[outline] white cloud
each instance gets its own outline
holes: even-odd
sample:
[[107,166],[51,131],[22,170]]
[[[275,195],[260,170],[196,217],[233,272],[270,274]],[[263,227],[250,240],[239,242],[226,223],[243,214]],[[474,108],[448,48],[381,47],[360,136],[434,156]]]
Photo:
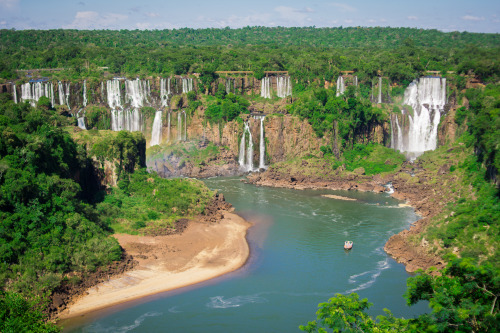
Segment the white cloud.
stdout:
[[19,0],[0,0],[0,6],[8,9],[13,8],[18,4]]
[[75,18],[71,24],[63,27],[65,28],[74,29],[100,29],[115,28],[119,28],[119,24],[126,20],[129,17],[126,15],[113,13],[105,14],[101,14],[97,12],[93,11],[80,11],[76,13]]
[[418,17],[416,16],[408,16],[407,19],[410,20],[418,20]]
[[466,15],[462,17],[463,20],[472,21],[482,21],[486,19],[483,17],[479,17],[470,15]]
[[375,23],[378,21],[374,19],[370,19],[366,22],[371,23]]
[[358,10],[356,8],[351,6],[347,4],[341,3],[330,3],[331,6],[335,7],[343,12],[354,12]]
[[2,20],[1,22],[0,20],[0,25],[5,25],[8,23],[4,20]]
[[349,24],[353,23],[353,20],[351,19],[347,19],[345,20],[344,21],[344,22]]

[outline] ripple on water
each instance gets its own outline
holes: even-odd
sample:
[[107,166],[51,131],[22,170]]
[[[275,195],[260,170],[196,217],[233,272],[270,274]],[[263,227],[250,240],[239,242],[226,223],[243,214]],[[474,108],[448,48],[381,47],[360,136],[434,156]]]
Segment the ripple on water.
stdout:
[[95,333],[106,333],[110,332],[117,333],[123,333],[128,332],[137,328],[142,324],[147,317],[152,317],[161,316],[163,313],[155,312],[149,312],[140,316],[131,324],[118,327],[114,326],[107,327],[103,327],[99,322],[95,324],[85,328],[82,332]]
[[210,297],[210,301],[205,305],[210,308],[223,308],[221,309],[239,307],[246,304],[253,303],[264,303],[268,300],[256,294],[257,295],[249,295],[237,296],[230,298],[225,299],[224,296],[220,296]]

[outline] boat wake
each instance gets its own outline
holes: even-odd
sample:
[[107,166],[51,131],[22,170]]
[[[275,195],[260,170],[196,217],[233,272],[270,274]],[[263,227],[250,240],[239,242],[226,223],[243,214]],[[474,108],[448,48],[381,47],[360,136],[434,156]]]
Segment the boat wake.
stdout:
[[[357,287],[348,290],[343,293],[348,294],[362,290],[370,287],[375,282],[382,272],[384,270],[390,268],[389,258],[384,259],[386,260],[382,260],[377,263],[377,268],[373,270],[368,271],[350,276],[348,282],[351,284],[360,283]],[[368,276],[368,281],[362,283],[357,280],[364,280],[365,278],[361,279],[359,278]]]
[[268,300],[264,298],[257,295],[248,295],[246,296],[238,296],[226,299],[224,299],[224,296],[216,296],[210,298],[210,302],[206,304],[207,307],[212,308],[223,308],[221,309],[239,307],[251,303],[264,303]]

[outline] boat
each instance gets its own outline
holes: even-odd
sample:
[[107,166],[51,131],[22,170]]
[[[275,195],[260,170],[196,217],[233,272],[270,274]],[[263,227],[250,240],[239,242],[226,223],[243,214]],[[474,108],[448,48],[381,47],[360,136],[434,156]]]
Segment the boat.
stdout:
[[352,241],[345,241],[344,245],[344,249],[347,250],[348,250],[352,249],[353,243]]

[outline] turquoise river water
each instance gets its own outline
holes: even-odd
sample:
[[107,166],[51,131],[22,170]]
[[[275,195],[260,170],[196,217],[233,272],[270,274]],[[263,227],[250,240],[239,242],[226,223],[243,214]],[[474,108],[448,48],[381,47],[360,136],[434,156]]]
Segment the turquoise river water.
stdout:
[[[218,189],[235,208],[237,213],[254,224],[247,236],[251,250],[251,257],[243,268],[231,274],[194,286],[145,298],[135,302],[124,304],[63,323],[68,332],[300,332],[298,326],[314,319],[318,303],[326,301],[337,293],[347,294],[353,292],[375,304],[368,313],[375,316],[383,313],[384,308],[390,309],[394,315],[410,318],[428,311],[427,303],[420,303],[412,307],[407,307],[403,295],[406,289],[406,280],[409,276],[402,265],[397,263],[383,251],[383,246],[389,237],[407,227],[418,218],[411,208],[398,206],[398,201],[385,194],[340,191],[296,190],[261,187],[243,183],[239,178],[215,178],[204,181],[212,189]],[[357,201],[348,201],[325,198],[321,194],[336,194],[357,199]],[[355,245],[350,252],[343,251],[344,240],[352,240]]]

